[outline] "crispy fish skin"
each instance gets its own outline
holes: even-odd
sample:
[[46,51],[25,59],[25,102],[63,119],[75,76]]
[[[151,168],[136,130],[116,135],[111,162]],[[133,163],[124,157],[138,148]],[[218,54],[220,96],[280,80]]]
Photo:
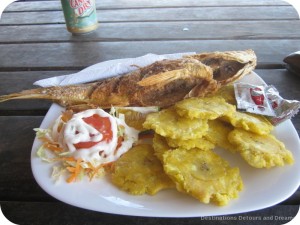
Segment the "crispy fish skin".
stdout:
[[[133,72],[127,75],[116,78],[116,82],[109,82],[98,87],[91,96],[91,99],[101,99],[101,102],[108,102],[112,105],[126,104],[123,106],[154,106],[167,107],[184,98],[189,92],[195,88],[199,88],[205,90],[205,88],[210,87],[213,89],[217,89],[217,83],[212,78],[212,72],[210,68],[195,60],[179,59],[181,60],[165,60],[157,62],[149,66]],[[103,95],[103,93],[107,93],[107,95]]]
[[68,107],[76,105],[95,105],[102,108],[109,108],[112,106],[153,106],[168,107],[180,100],[191,97],[203,97],[216,91],[221,87],[240,78],[254,69],[256,62],[256,57],[253,51],[247,50],[248,51],[217,52],[200,54],[175,60],[162,60],[124,75],[86,84],[53,87],[33,89],[7,95],[0,96],[0,102],[15,99],[47,99]]

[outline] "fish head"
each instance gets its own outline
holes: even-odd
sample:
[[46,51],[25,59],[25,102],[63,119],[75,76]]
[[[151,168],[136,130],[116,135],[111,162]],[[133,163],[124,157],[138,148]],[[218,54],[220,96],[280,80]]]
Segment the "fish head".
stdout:
[[255,68],[257,61],[256,55],[253,50],[247,50],[243,51],[236,51],[216,52],[204,53],[188,56],[195,59],[212,68],[213,72],[213,79],[218,82],[219,86],[223,86],[233,82],[241,78],[245,75],[249,73]]

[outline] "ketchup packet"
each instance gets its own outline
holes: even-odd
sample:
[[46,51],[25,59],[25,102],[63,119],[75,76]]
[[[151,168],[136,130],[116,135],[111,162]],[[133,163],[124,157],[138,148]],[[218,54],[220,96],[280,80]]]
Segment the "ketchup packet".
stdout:
[[237,102],[237,108],[238,110],[256,114],[265,115],[270,121],[274,126],[288,119],[297,114],[300,107],[300,102],[295,100],[287,100],[282,98],[277,90],[274,86],[270,85],[255,85],[243,83],[235,83],[234,86],[235,93],[235,97]]
[[239,110],[262,115],[271,116],[275,116],[275,113],[270,104],[266,95],[265,88],[265,86],[259,86],[243,83],[235,83],[234,86],[235,93],[235,97],[237,101],[237,107]]

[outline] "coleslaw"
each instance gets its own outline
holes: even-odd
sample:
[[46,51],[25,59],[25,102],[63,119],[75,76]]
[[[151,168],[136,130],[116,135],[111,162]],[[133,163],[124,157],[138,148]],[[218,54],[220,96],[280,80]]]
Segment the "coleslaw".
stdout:
[[69,183],[79,180],[86,176],[91,180],[96,177],[102,177],[112,164],[116,160],[133,146],[138,140],[139,131],[134,128],[127,125],[123,114],[118,114],[113,108],[110,114],[99,108],[95,109],[90,109],[77,113],[70,111],[65,111],[57,118],[52,126],[46,129],[36,128],[36,136],[42,143],[37,152],[37,156],[46,162],[53,163],[53,169],[51,177],[56,180],[63,176],[67,176],[66,181]]

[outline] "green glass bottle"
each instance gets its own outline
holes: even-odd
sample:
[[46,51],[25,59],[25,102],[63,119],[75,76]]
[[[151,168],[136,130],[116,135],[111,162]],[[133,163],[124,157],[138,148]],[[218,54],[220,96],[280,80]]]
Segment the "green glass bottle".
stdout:
[[74,34],[82,34],[91,32],[97,29],[98,25],[98,22],[96,10],[95,0],[61,0],[61,2],[68,31]]

